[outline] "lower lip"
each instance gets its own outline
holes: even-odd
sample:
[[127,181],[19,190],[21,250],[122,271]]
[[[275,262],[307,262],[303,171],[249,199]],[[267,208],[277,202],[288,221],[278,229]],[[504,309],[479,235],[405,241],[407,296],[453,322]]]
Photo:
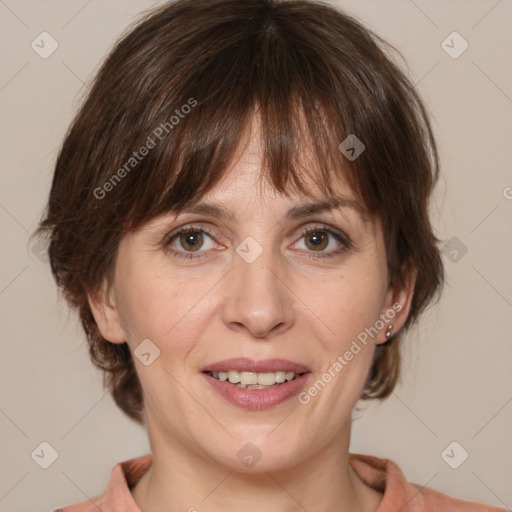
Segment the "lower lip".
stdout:
[[262,410],[279,404],[289,398],[298,394],[305,385],[311,373],[305,373],[293,380],[281,384],[273,388],[263,389],[254,389],[240,388],[225,381],[221,381],[203,372],[203,375],[215,391],[231,403],[239,407],[255,410]]

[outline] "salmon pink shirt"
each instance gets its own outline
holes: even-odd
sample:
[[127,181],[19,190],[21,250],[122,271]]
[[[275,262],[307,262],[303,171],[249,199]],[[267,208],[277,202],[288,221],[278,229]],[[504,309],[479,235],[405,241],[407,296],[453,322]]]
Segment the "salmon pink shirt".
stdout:
[[[412,483],[407,482],[400,468],[392,460],[359,454],[350,454],[349,463],[363,481],[376,490],[383,493],[383,499],[377,512],[506,512],[506,509],[491,506],[457,499],[428,488]],[[150,466],[152,459],[152,453],[120,462],[112,469],[106,490],[101,494],[89,500],[62,508],[56,508],[49,512],[142,512],[134,501],[130,491]]]

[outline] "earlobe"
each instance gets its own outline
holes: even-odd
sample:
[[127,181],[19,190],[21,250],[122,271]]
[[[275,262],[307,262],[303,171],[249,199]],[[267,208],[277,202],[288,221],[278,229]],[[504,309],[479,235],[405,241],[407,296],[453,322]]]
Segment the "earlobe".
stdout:
[[113,343],[124,343],[126,340],[126,336],[120,322],[114,290],[110,287],[106,278],[98,290],[87,294],[88,303],[97,325],[100,332],[105,339]]
[[403,287],[397,290],[389,288],[386,298],[385,307],[380,318],[385,317],[387,322],[386,326],[381,335],[378,337],[377,344],[384,343],[393,337],[403,326],[408,318],[414,293],[417,274],[417,269],[412,269],[407,273],[407,277]]

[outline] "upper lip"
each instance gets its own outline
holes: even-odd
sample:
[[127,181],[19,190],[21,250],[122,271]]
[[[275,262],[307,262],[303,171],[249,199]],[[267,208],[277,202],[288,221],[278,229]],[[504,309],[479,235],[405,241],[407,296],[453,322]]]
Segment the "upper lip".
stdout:
[[305,373],[310,372],[309,368],[299,363],[283,359],[270,359],[257,361],[241,357],[243,358],[235,358],[227,359],[210,364],[207,365],[200,370],[203,372],[215,372],[232,370],[242,372],[240,371],[258,373],[282,371],[298,373]]

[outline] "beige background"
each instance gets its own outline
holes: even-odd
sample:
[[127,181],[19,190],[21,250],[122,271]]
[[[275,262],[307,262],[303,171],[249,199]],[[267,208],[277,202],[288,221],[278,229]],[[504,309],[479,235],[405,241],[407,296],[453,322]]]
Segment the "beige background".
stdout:
[[[410,480],[459,497],[510,508],[512,504],[512,387],[511,356],[512,278],[510,268],[512,249],[512,176],[510,158],[512,127],[512,2],[508,0],[366,0],[338,2],[396,46],[406,57],[411,75],[432,112],[441,152],[443,174],[433,211],[439,237],[451,242],[450,249],[465,246],[468,252],[456,262],[456,252],[444,253],[449,282],[440,305],[426,315],[421,328],[409,338],[403,382],[383,405],[366,405],[354,423],[352,450],[394,459]],[[145,431],[125,418],[102,389],[100,375],[88,360],[87,344],[74,316],[68,314],[63,299],[59,299],[47,263],[41,261],[27,244],[29,234],[35,229],[46,201],[54,163],[61,140],[88,82],[113,42],[138,13],[156,3],[142,0],[88,1],[0,0],[1,67],[0,90],[2,160],[0,166],[0,303],[2,352],[0,378],[0,511],[41,511],[84,500],[103,491],[111,468],[119,461],[149,452]],[[60,46],[48,59],[42,59],[31,47],[31,43],[42,31],[48,31]],[[40,468],[30,456],[43,440],[51,444],[60,456],[47,470]],[[469,43],[469,48],[455,60],[442,49],[441,42],[455,30]],[[458,470],[449,467],[440,454],[454,440],[470,454]]]

